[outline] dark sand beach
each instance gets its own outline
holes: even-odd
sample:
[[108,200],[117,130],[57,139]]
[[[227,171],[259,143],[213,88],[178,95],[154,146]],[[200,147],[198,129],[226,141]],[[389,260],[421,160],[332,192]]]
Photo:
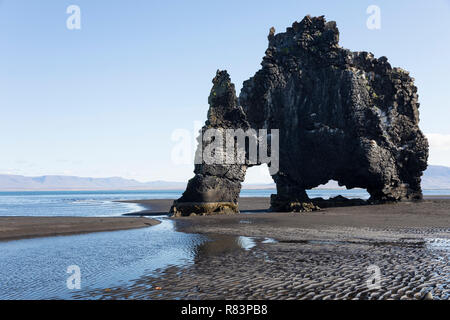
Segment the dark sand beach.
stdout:
[[[89,297],[118,299],[403,299],[450,299],[450,266],[449,262],[450,244],[450,199],[428,199],[421,202],[405,202],[394,204],[331,208],[311,213],[268,213],[269,200],[264,198],[240,198],[241,214],[235,215],[178,218],[174,220],[178,231],[206,234],[211,240],[199,247],[193,264],[185,267],[171,267],[139,279],[128,285],[89,292]],[[147,214],[167,212],[173,200],[148,200],[135,202],[148,206]],[[368,281],[374,277],[368,266],[376,266],[380,273],[379,288],[368,287]]]
[[0,241],[40,237],[56,236],[78,234],[94,232],[111,231],[146,227],[155,225],[160,222],[156,220],[142,217],[51,217],[0,217]]

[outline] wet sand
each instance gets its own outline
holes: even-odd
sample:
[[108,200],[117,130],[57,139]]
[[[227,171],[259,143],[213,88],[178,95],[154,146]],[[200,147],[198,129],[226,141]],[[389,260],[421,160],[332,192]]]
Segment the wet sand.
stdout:
[[[335,208],[311,213],[267,213],[269,200],[264,198],[242,198],[240,202],[241,214],[225,216],[189,217],[174,219],[178,231],[206,234],[211,240],[197,248],[193,264],[183,267],[173,266],[141,278],[127,285],[89,292],[88,297],[108,299],[394,299],[450,299],[450,200],[430,199],[420,202],[405,202],[396,204]],[[172,200],[149,200],[142,204],[148,205],[148,210],[160,213],[169,210]],[[375,278],[369,266],[379,271],[378,281],[367,282]],[[248,242],[253,243],[249,248],[242,244]]]
[[160,199],[162,200],[156,199],[158,200],[128,200],[116,201],[123,203],[133,203],[138,204],[147,209],[137,212],[127,213],[122,216],[154,216],[167,215],[173,202],[173,199]]
[[152,219],[142,217],[138,218],[134,217],[0,217],[0,241],[40,237],[57,236],[97,232],[121,230],[146,227],[156,225],[159,221]]

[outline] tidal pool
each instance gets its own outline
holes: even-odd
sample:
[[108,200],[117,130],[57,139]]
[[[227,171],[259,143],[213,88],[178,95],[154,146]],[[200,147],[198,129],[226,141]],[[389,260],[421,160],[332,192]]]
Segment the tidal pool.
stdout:
[[[183,233],[175,231],[173,222],[166,218],[160,217],[161,224],[149,228],[66,236],[30,239],[4,242],[0,242],[0,299],[71,299],[74,295],[97,288],[106,288],[122,284],[145,275],[151,274],[154,270],[172,265],[178,266],[192,263],[197,251],[197,247],[208,239],[201,235]],[[79,266],[81,275],[81,289],[68,289],[67,280],[74,273],[67,273],[68,266]]]

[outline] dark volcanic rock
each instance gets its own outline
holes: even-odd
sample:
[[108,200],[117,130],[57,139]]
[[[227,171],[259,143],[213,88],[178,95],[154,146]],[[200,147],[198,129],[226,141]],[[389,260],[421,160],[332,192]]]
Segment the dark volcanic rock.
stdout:
[[[369,52],[352,52],[338,46],[339,32],[334,21],[326,22],[324,18],[307,16],[300,23],[296,22],[283,33],[276,34],[272,27],[269,36],[269,45],[260,70],[252,78],[245,82],[239,98],[242,109],[237,106],[232,86],[227,75],[227,101],[218,108],[213,100],[208,118],[218,110],[222,110],[217,122],[209,125],[262,129],[279,129],[279,171],[272,176],[277,186],[277,195],[272,195],[272,209],[283,211],[307,211],[316,209],[304,191],[333,180],[348,188],[358,187],[367,189],[371,196],[370,202],[396,201],[406,199],[422,199],[420,183],[422,172],[427,168],[428,148],[427,140],[419,128],[418,96],[414,81],[405,70],[391,67],[386,57],[376,58]],[[245,173],[246,166],[234,166],[225,177],[220,167],[200,165],[195,167],[196,177],[191,180],[185,193],[179,202],[190,201],[211,202],[236,201]]]
[[367,201],[360,199],[349,199],[339,195],[340,196],[333,197],[329,199],[318,198],[314,198],[310,201],[315,205],[321,208],[336,207],[358,206],[367,205]]
[[[195,175],[188,183],[187,188],[182,197],[175,202],[170,211],[176,216],[195,214],[230,213],[238,212],[237,200],[241,189],[241,184],[244,180],[247,167],[247,164],[209,164],[200,161],[195,167],[194,171]],[[234,84],[231,83],[229,75],[226,71],[217,71],[217,75],[213,80],[213,86],[208,100],[210,107],[208,114],[208,119],[202,129],[202,133],[198,139],[199,147],[196,155],[196,159],[201,159],[203,150],[212,142],[202,139],[207,129],[242,129],[245,131],[250,128],[245,116],[241,107],[237,105],[237,99]]]

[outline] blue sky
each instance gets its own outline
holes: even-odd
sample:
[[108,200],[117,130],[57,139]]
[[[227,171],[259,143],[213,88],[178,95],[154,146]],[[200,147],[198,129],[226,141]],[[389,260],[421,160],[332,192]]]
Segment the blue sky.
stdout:
[[[142,1],[58,0],[50,1],[0,0],[0,138],[0,172],[27,175],[61,174],[98,177],[119,176],[141,180],[185,180],[192,176],[193,165],[175,165],[171,160],[171,152],[174,146],[171,136],[175,129],[193,130],[194,121],[205,121],[208,106],[207,99],[216,69],[227,69],[239,92],[243,82],[257,71],[267,45],[267,34],[272,25],[280,32],[307,14],[325,15],[328,20],[336,20],[340,31],[340,45],[352,50],[371,51],[377,56],[387,56],[392,64],[409,70],[419,89],[421,128],[430,137],[431,147],[430,163],[450,166],[450,128],[449,123],[450,79],[450,34],[448,24],[450,20],[450,0],[416,1],[252,1]],[[73,3],[81,8],[81,30],[66,29],[66,8]],[[381,8],[381,30],[370,30],[366,27],[367,7],[373,4]],[[266,172],[253,168],[246,182],[267,182],[269,178]]]

